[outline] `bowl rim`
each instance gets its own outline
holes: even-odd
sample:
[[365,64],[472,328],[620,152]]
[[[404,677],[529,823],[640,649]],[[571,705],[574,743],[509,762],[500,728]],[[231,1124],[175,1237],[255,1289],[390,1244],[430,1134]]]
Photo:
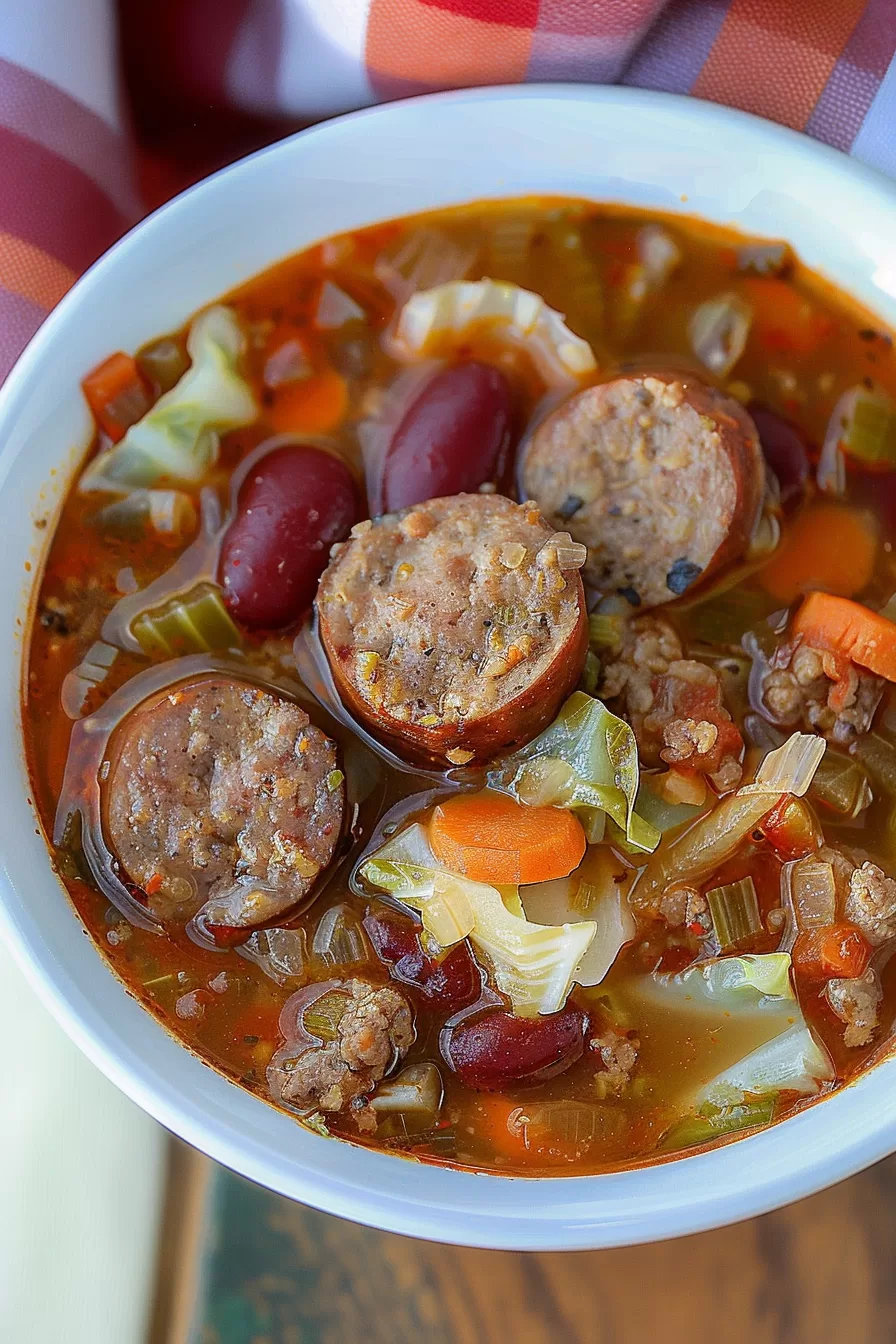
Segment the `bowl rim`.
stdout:
[[[69,974],[47,954],[37,927],[14,910],[12,885],[4,860],[0,872],[0,928],[28,979],[72,1039],[109,1078],[161,1124],[224,1165],[273,1190],[317,1208],[380,1229],[457,1244],[502,1249],[568,1250],[634,1244],[705,1230],[759,1214],[846,1178],[896,1149],[896,1122],[886,1119],[892,1061],[884,1061],[819,1104],[764,1131],[707,1152],[599,1175],[518,1177],[399,1162],[392,1156],[309,1134],[305,1155],[284,1154],[206,1111],[198,1095],[180,1096],[166,1078],[149,1076],[145,1061],[131,1061]],[[289,159],[298,144],[342,134],[346,126],[411,121],[417,106],[470,107],[558,100],[577,103],[601,116],[637,108],[670,114],[707,133],[733,131],[760,149],[775,147],[787,158],[814,165],[846,191],[860,188],[896,210],[896,185],[877,171],[799,133],[736,110],[678,95],[614,86],[545,84],[464,89],[425,95],[352,112],[308,128],[265,147],[203,179],[141,220],[93,264],[43,322],[0,389],[0,433],[33,394],[31,377],[46,348],[65,331],[83,299],[149,229],[165,228],[223,177],[235,176],[260,160]],[[325,1158],[319,1144],[338,1151]],[[238,1087],[209,1069],[224,1086]],[[833,1147],[825,1132],[837,1129]]]

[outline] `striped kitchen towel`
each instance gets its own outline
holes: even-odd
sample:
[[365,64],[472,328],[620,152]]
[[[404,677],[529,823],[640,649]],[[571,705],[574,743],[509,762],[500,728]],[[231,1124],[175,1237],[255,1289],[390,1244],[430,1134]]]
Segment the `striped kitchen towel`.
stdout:
[[487,83],[556,80],[626,84],[683,93],[743,108],[810,134],[896,176],[896,0],[119,0],[14,0],[0,0],[0,379],[48,310],[86,266],[149,205],[230,158],[309,120],[410,93]]

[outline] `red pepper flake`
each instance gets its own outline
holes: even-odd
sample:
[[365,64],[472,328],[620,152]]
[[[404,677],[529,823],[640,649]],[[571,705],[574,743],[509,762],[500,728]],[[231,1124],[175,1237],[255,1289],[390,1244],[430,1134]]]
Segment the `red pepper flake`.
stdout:
[[163,883],[163,877],[159,872],[153,874],[145,885],[144,889],[147,896],[151,897],[159,891]]
[[687,931],[695,936],[702,936],[706,932],[702,924],[698,921],[695,921],[687,926]]

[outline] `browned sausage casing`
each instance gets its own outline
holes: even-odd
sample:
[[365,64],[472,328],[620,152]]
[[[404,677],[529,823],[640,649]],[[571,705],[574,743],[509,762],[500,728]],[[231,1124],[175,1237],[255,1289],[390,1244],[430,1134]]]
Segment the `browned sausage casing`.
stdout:
[[464,494],[430,501],[355,527],[348,542],[337,548],[319,586],[317,604],[322,641],[337,689],[345,705],[381,740],[413,764],[442,766],[482,764],[498,753],[528,741],[552,721],[565,697],[578,682],[587,649],[587,619],[582,582],[551,530],[533,504],[519,505],[497,494]]
[[635,606],[651,607],[669,601],[743,555],[758,521],[765,492],[764,462],[755,426],[741,405],[686,373],[648,373],[622,377],[584,390],[561,405],[535,431],[523,463],[523,486],[549,520],[589,547],[585,575],[589,584],[603,593],[621,593]]

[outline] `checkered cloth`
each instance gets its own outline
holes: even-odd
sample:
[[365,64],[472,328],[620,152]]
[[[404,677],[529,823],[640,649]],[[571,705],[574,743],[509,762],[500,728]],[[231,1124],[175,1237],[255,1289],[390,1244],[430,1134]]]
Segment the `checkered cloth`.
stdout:
[[410,93],[491,83],[558,80],[631,85],[684,93],[751,111],[805,132],[896,176],[896,0],[119,0],[67,0],[0,0],[0,379],[44,316],[86,266],[150,205],[209,169],[308,120]]

